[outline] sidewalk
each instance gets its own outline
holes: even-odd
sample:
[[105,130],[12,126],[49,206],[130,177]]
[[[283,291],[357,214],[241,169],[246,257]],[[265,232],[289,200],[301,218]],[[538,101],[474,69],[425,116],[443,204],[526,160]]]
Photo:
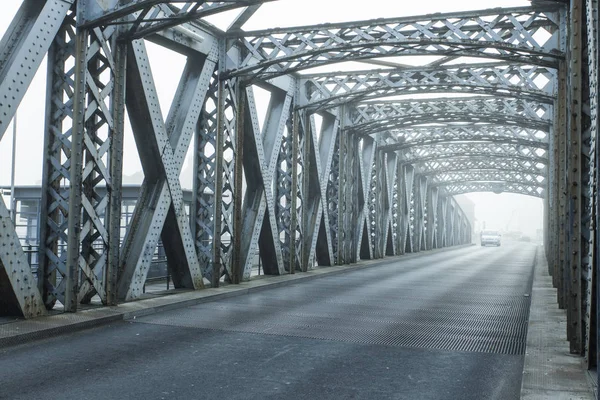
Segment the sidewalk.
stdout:
[[552,285],[552,279],[547,272],[547,262],[541,248],[538,252],[537,262],[535,266],[525,360],[521,393],[521,399],[526,400],[591,400],[597,398],[587,371],[584,366],[584,358],[579,356],[570,354],[568,341],[566,339],[566,312],[559,309],[556,299],[556,290]]
[[308,280],[327,275],[339,274],[358,269],[366,268],[441,252],[451,251],[467,247],[472,245],[467,245],[434,250],[375,260],[369,260],[350,265],[318,268],[305,273],[298,272],[294,274],[275,276],[262,276],[237,285],[227,285],[216,289],[211,288],[197,291],[181,290],[175,290],[151,293],[145,299],[121,304],[116,307],[108,307],[104,306],[80,310],[76,313],[61,313],[39,318],[27,320],[10,320],[3,318],[0,322],[0,347],[22,343],[89,328],[116,321],[131,319],[136,317],[222,299],[246,294],[277,286],[288,285],[301,280]]

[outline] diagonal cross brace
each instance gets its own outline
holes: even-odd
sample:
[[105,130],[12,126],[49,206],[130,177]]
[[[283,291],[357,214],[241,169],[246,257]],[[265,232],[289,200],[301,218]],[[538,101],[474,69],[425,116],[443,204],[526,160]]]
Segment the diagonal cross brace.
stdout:
[[363,201],[359,206],[359,217],[357,226],[358,232],[356,237],[357,241],[357,246],[358,256],[362,259],[373,259],[370,230],[371,226],[370,222],[371,180],[376,154],[377,143],[371,137],[364,137],[362,151],[359,151],[359,160],[360,180],[359,191],[362,195]]
[[46,315],[46,310],[26,255],[23,251],[22,246],[16,233],[9,212],[0,195],[0,316],[15,315],[21,315],[28,318]]
[[[252,133],[248,136],[250,140],[246,140],[244,167],[248,178],[248,187],[245,197],[245,209],[241,255],[246,278],[249,274],[253,255],[259,246],[266,273],[284,274],[285,270],[276,216],[275,195],[271,188],[275,173],[279,151],[290,112],[293,95],[295,88],[292,84],[287,92],[273,93],[262,132],[259,126],[258,117],[253,90],[250,86],[246,89],[247,103],[247,116],[250,120]],[[255,159],[255,163],[250,162],[250,158]]]
[[310,116],[310,137],[306,138],[309,142],[310,161],[306,172],[309,179],[308,186],[305,190],[305,226],[303,268],[307,268],[310,260],[318,259],[320,265],[333,265],[334,260],[329,218],[329,213],[327,209],[327,185],[331,170],[334,151],[340,124],[339,118],[327,113],[323,115],[320,137],[317,137],[317,131],[314,116]]
[[16,15],[0,43],[0,93],[4,94],[0,104],[0,141],[43,60],[60,28],[74,0],[49,0],[44,2],[36,0],[25,0]]
[[188,218],[185,211],[179,177],[183,162],[201,112],[210,78],[216,66],[215,59],[207,59],[200,69],[197,64],[198,60],[189,59],[166,124],[163,121],[145,47],[142,41],[133,41],[129,52],[128,73],[127,103],[135,136],[146,178],[133,221],[125,241],[122,262],[123,268],[119,283],[119,296],[127,300],[139,298],[161,233],[175,286],[197,289],[203,287],[202,274],[195,248]]

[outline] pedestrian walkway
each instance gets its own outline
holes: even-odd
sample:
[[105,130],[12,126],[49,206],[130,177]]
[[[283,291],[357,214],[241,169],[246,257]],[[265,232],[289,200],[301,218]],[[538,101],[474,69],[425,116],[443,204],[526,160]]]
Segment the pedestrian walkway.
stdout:
[[582,357],[570,354],[568,341],[566,339],[566,311],[558,309],[556,289],[552,287],[552,279],[548,274],[547,262],[540,249],[535,268],[525,361],[521,394],[521,400],[591,400],[597,398],[597,393],[594,393],[593,382],[584,366],[585,361]]

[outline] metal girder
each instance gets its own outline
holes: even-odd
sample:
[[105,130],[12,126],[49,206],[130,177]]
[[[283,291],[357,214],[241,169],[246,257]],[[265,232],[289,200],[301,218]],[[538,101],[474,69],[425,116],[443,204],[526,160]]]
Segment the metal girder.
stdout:
[[359,150],[358,154],[359,168],[358,180],[353,184],[358,186],[358,218],[355,223],[356,224],[357,256],[360,259],[373,259],[373,251],[371,229],[372,209],[374,192],[372,185],[377,181],[372,177],[375,170],[374,166],[377,153],[377,142],[373,139],[369,137],[359,138]]
[[113,0],[79,0],[82,9],[78,26],[86,29],[117,24],[126,26],[122,34],[129,39],[139,39],[167,28],[177,26],[189,21],[200,19],[217,13],[250,6],[255,7],[272,0],[249,0],[203,1],[150,0],[135,0],[131,1]]
[[380,133],[386,131],[399,130],[416,125],[429,124],[445,124],[450,126],[460,123],[474,125],[488,125],[516,126],[528,129],[549,132],[552,122],[550,118],[552,109],[551,105],[520,99],[498,98],[471,98],[458,98],[398,101],[374,102],[359,103],[353,109],[352,125],[346,128],[362,134]]
[[397,132],[390,132],[384,135],[382,139],[384,145],[394,145],[401,141],[404,143],[416,143],[426,141],[441,141],[446,140],[459,142],[464,141],[489,139],[503,141],[522,140],[543,148],[547,148],[549,133],[533,129],[529,129],[512,126],[484,125],[458,126],[432,126],[407,128]]
[[145,180],[130,229],[123,245],[122,270],[119,283],[119,296],[127,300],[135,299],[143,293],[143,287],[158,241],[162,237],[167,255],[167,259],[176,287],[203,288],[202,272],[200,267],[188,218],[185,211],[179,177],[182,166],[204,103],[207,88],[216,64],[215,58],[205,60],[189,59],[166,121],[162,117],[147,55],[142,41],[133,41],[130,45],[127,73],[127,105],[145,176]]
[[414,182],[414,201],[413,236],[414,244],[413,251],[416,252],[426,250],[426,232],[427,228],[426,224],[427,204],[426,202],[427,198],[427,192],[429,183],[427,178],[420,175],[417,175]]
[[[196,138],[194,157],[194,200],[192,208],[196,246],[203,272],[204,277],[210,281],[213,287],[217,287],[222,276],[231,281],[241,278],[242,272],[237,270],[233,273],[233,245],[241,246],[239,237],[234,236],[234,223],[241,227],[242,211],[241,206],[242,196],[235,191],[242,187],[243,135],[236,133],[243,131],[244,101],[244,85],[238,80],[220,80],[219,78],[227,63],[236,63],[237,52],[233,51],[228,54],[226,44],[222,39],[217,42],[218,56],[218,66],[210,80]],[[239,261],[234,268],[242,266]]]
[[434,186],[441,184],[464,182],[500,182],[504,181],[523,184],[522,185],[545,187],[547,183],[545,177],[533,174],[529,174],[518,171],[513,172],[498,170],[472,170],[470,171],[458,171],[450,172],[440,171],[434,175],[430,175],[431,179],[430,184]]
[[438,239],[439,221],[438,217],[439,205],[439,189],[436,187],[429,187],[427,191],[427,220],[426,243],[426,249],[431,250],[439,247]]
[[486,170],[494,170],[511,172],[516,171],[533,175],[537,175],[546,178],[548,177],[548,167],[544,164],[536,164],[529,161],[525,161],[518,159],[507,158],[470,157],[455,157],[450,159],[436,160],[414,164],[419,170],[422,175],[426,176],[435,174],[441,171],[450,172]]
[[58,33],[69,11],[75,0],[49,0],[44,2],[35,0],[25,0],[22,4],[3,37],[0,43],[0,93],[2,97],[0,104],[0,141],[7,128],[37,71],[50,47],[54,38]]
[[245,279],[249,279],[254,258],[260,249],[260,255],[265,274],[279,275],[285,273],[285,268],[277,218],[277,203],[276,194],[273,189],[279,152],[287,127],[287,123],[290,117],[295,87],[293,83],[287,92],[277,90],[271,93],[270,102],[264,124],[261,130],[252,86],[246,88],[245,117],[247,121],[244,125],[246,140],[244,140],[244,168],[246,176],[254,178],[247,179],[247,187],[245,191],[241,247],[239,252]]
[[22,316],[29,318],[45,315],[46,311],[42,297],[38,289],[36,281],[27,257],[24,252],[20,241],[15,231],[13,222],[1,196],[0,197],[0,303],[0,316]]
[[[266,78],[319,66],[343,61],[409,55],[426,55],[486,57],[543,66],[554,67],[563,56],[555,47],[559,23],[556,13],[559,6],[549,7],[528,7],[508,9],[497,9],[447,14],[435,14],[419,17],[410,17],[287,28],[279,28],[241,33],[237,36],[248,54],[239,67],[230,69],[230,76],[245,75],[252,78]],[[551,35],[551,40],[537,43],[536,36],[541,30]]]
[[[364,203],[364,198],[359,200],[359,188],[361,184],[357,178],[360,174],[359,143],[358,139],[352,134],[338,134],[339,142],[339,192],[338,221],[338,263],[342,264],[346,264],[358,261],[358,251],[357,244],[359,241],[358,236],[363,233],[357,228],[359,220],[359,211],[363,210],[361,202]],[[343,128],[344,124],[347,119],[346,110],[342,107],[341,114],[341,128]]]
[[[303,117],[305,122],[304,129],[306,146],[304,172],[304,219],[303,226],[304,238],[302,250],[302,269],[306,270],[316,262],[320,265],[334,265],[334,253],[327,191],[331,172],[333,155],[340,126],[340,119],[333,115],[325,113],[319,116],[313,115]],[[316,120],[318,116],[321,120],[320,127],[317,127]]]
[[382,150],[387,151],[398,151],[414,149],[418,150],[428,147],[426,146],[443,145],[463,145],[467,144],[472,146],[479,145],[483,145],[487,144],[491,146],[502,145],[512,145],[521,149],[526,148],[546,151],[548,147],[547,144],[529,140],[521,139],[493,139],[481,136],[475,136],[467,141],[462,141],[451,138],[433,139],[424,139],[408,142],[403,141],[401,136],[396,143],[381,146]]
[[413,191],[415,175],[414,167],[411,165],[403,165],[399,162],[397,165],[398,170],[397,177],[398,182],[397,187],[398,206],[395,224],[397,228],[397,254],[403,254],[413,252],[413,239],[411,221],[411,214],[413,207]]
[[391,96],[439,93],[464,93],[502,97],[517,98],[552,105],[554,100],[553,87],[556,76],[555,70],[544,67],[499,62],[495,63],[414,67],[399,69],[352,71],[307,75],[302,77],[307,93],[307,103],[303,106],[315,109],[331,108],[347,102],[356,102]]
[[585,338],[585,355],[588,368],[592,368],[597,365],[598,357],[598,339],[600,335],[600,325],[598,325],[598,315],[600,311],[597,306],[598,298],[598,281],[600,277],[598,273],[598,235],[597,231],[598,223],[598,198],[597,194],[598,174],[598,115],[599,73],[598,59],[599,53],[598,0],[586,0],[587,56],[587,75],[588,79],[590,120],[589,135],[589,180],[587,189],[589,200],[587,207],[589,214],[589,230],[587,262],[589,272],[586,277],[588,282],[585,294],[585,306],[584,315],[586,315]]
[[547,151],[537,147],[523,146],[519,144],[503,143],[448,143],[444,144],[425,145],[418,147],[414,147],[407,151],[402,152],[401,158],[402,162],[414,164],[420,162],[446,159],[458,157],[504,157],[529,161],[533,163],[548,164],[547,154],[546,156]]
[[[116,284],[119,235],[121,171],[123,138],[124,93],[121,79],[124,65],[123,47],[116,42],[116,27],[91,31],[80,31],[74,36],[68,36],[73,28],[69,26],[61,31],[71,40],[71,44],[57,43],[55,49],[63,47],[60,51],[74,50],[74,66],[69,66],[68,55],[62,54],[48,64],[52,72],[48,78],[50,83],[60,85],[73,74],[73,92],[68,84],[55,92],[49,94],[48,98],[58,112],[47,120],[47,144],[66,138],[62,146],[46,148],[45,162],[61,162],[62,155],[55,152],[68,149],[65,164],[69,168],[56,173],[60,164],[46,165],[44,187],[46,212],[56,205],[48,202],[63,176],[68,174],[69,189],[68,202],[60,204],[63,199],[58,199],[60,206],[67,206],[67,224],[54,225],[49,221],[41,241],[45,243],[41,257],[47,258],[48,264],[42,264],[44,295],[46,306],[50,309],[57,300],[63,303],[65,312],[75,312],[79,302],[88,302],[97,294],[104,304],[113,304],[116,300]],[[65,102],[72,111],[70,132],[63,134],[62,129],[70,129],[61,107]],[[60,240],[65,237],[65,227],[67,232],[66,239],[66,258],[64,248],[60,248]],[[59,68],[72,71],[61,75]]]
[[509,193],[521,194],[540,198],[544,198],[546,190],[544,187],[532,185],[524,185],[518,182],[510,182],[505,181],[501,182],[462,182],[450,183],[438,186],[444,195],[451,196],[468,193],[479,192]]

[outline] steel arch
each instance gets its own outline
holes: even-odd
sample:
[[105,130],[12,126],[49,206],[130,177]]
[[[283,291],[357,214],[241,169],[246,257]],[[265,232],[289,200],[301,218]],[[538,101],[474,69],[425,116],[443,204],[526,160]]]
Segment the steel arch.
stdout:
[[529,174],[541,176],[546,178],[548,175],[548,170],[546,164],[535,165],[530,162],[525,162],[521,160],[517,160],[510,158],[495,159],[483,158],[464,158],[457,157],[438,161],[423,162],[419,164],[414,164],[419,166],[420,175],[426,176],[435,175],[441,171],[448,172],[456,172],[476,170],[493,170],[511,172],[518,171]]
[[383,145],[390,145],[397,144],[399,140],[404,140],[406,143],[425,140],[446,140],[467,141],[473,139],[483,139],[487,138],[491,139],[520,139],[532,142],[539,143],[541,147],[548,147],[548,133],[543,131],[507,126],[485,125],[478,126],[439,126],[417,127],[404,129],[400,132],[385,132],[379,135]]
[[251,79],[260,78],[265,79],[313,67],[344,61],[404,55],[428,55],[485,57],[556,68],[563,55],[550,47],[545,47],[534,39],[536,32],[542,29],[551,34],[559,32],[556,13],[560,6],[547,6],[475,11],[468,13],[436,14],[426,16],[376,20],[246,32],[241,32],[237,35],[248,54],[239,68],[229,69],[229,76],[245,76]]
[[557,73],[552,69],[544,67],[506,63],[468,64],[449,65],[430,67],[426,66],[405,68],[339,72],[308,75],[302,77],[306,92],[306,107],[317,110],[326,109],[350,102],[356,102],[400,95],[416,95],[426,93],[451,93],[472,94],[525,99],[551,105],[554,101],[553,88]]
[[500,182],[496,183],[486,182],[458,182],[445,185],[436,186],[447,196],[452,196],[469,193],[478,192],[508,193],[520,194],[540,198],[544,198],[546,194],[546,188],[534,185],[526,185],[516,182]]

